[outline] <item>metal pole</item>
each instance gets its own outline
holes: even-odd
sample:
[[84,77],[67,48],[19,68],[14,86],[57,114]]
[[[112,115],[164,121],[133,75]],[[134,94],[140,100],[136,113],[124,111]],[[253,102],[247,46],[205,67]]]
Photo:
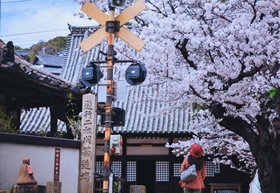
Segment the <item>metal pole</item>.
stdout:
[[[104,163],[103,184],[103,193],[107,193],[109,192],[109,188],[110,162],[110,156],[109,149],[112,124],[112,105],[113,85],[113,67],[114,63],[113,59],[114,53],[114,29],[110,29],[109,32],[108,40],[107,61],[107,67],[108,65],[107,72],[107,79],[106,100],[106,115],[105,128],[104,149]],[[109,16],[109,21],[115,21],[115,12],[114,8],[110,7]]]

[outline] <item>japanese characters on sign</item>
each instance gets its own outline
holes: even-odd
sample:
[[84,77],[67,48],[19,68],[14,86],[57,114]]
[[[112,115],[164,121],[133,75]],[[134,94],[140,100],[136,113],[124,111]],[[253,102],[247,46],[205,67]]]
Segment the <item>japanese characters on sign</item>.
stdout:
[[54,181],[59,181],[60,165],[60,155],[61,149],[59,148],[55,148],[55,156],[54,171]]
[[81,141],[80,164],[80,174],[79,178],[80,182],[80,192],[83,193],[92,193],[93,188],[92,186],[94,178],[93,174],[94,170],[95,149],[96,129],[96,96],[92,94],[87,94],[83,96],[82,124],[81,135]]

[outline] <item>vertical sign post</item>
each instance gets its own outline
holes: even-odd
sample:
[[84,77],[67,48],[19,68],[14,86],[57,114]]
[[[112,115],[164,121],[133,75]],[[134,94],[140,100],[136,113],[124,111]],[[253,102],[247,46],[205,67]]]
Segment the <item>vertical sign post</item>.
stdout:
[[61,149],[59,148],[55,148],[55,156],[54,171],[54,181],[59,181],[60,165],[60,155]]
[[82,114],[82,118],[81,141],[80,160],[79,183],[79,193],[93,193],[94,187],[95,158],[96,152],[96,135],[97,103],[97,95],[89,94],[85,94],[87,95],[83,95]]
[[61,149],[59,148],[55,148],[54,171],[54,176],[53,181],[49,182],[47,182],[46,191],[46,193],[61,193],[62,188],[62,184],[59,180],[60,172],[60,165]]

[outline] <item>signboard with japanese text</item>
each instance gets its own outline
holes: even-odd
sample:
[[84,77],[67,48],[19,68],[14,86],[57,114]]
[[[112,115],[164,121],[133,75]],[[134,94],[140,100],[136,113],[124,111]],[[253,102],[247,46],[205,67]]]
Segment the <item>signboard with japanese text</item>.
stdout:
[[82,117],[81,140],[80,160],[79,187],[79,193],[93,193],[94,185],[94,176],[93,174],[95,170],[95,166],[96,136],[96,124],[97,118],[96,114],[97,108],[97,96],[92,94],[85,94],[87,95],[83,95]]

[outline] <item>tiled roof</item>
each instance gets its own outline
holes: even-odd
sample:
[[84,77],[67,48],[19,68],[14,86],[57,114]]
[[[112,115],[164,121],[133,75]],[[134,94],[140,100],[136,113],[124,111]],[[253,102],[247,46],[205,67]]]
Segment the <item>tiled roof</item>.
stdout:
[[[29,63],[16,54],[12,54],[13,57],[9,60],[2,60],[0,64],[1,73],[1,77],[10,76],[14,76],[9,78],[13,80],[15,75],[18,78],[15,85],[11,80],[8,84],[15,86],[10,90],[14,89],[16,93],[17,87],[14,87],[18,85],[27,89],[26,92],[34,92],[34,94],[38,98],[32,97],[23,100],[23,104],[22,108],[33,108],[29,111],[22,110],[21,119],[20,132],[27,133],[38,132],[40,128],[49,127],[50,119],[49,114],[49,110],[46,108],[38,108],[42,106],[47,106],[48,101],[43,101],[39,98],[37,93],[46,93],[47,96],[56,96],[63,100],[67,98],[67,94],[71,92],[75,93],[75,96],[79,96],[81,97],[85,90],[76,91],[76,84],[69,81],[63,79],[59,77],[37,68],[33,65]],[[7,49],[5,43],[0,40],[1,53],[3,53],[3,49]],[[37,86],[33,86],[38,89],[36,90],[33,88],[28,88],[31,84]],[[21,84],[29,83],[30,85],[21,85],[19,81],[25,81]],[[60,127],[64,127],[63,126],[60,122]]]
[[16,53],[21,56],[27,56],[28,55],[28,51],[24,50],[15,50]]
[[190,113],[189,112],[189,108],[178,108],[170,112],[161,112],[159,110],[165,106],[165,102],[160,102],[153,100],[151,100],[148,96],[152,95],[153,97],[156,94],[154,90],[149,87],[145,86],[138,86],[135,88],[128,87],[127,91],[126,100],[121,102],[116,102],[114,106],[122,108],[126,110],[126,121],[124,127],[117,127],[113,130],[118,133],[147,133],[151,134],[162,133],[164,134],[169,133],[185,133],[188,129],[188,125]]
[[37,68],[41,69],[52,74],[56,75],[60,75],[62,72],[62,68],[58,68],[44,67],[38,66]]
[[[60,78],[71,82],[75,84],[79,81],[80,73],[82,69],[86,63],[82,63],[89,59],[80,60],[84,57],[79,55],[81,54],[80,48],[76,49],[81,41],[85,32],[90,28],[86,27],[83,27],[81,28],[72,28],[75,33],[71,33],[68,37],[67,42],[67,47],[66,54],[64,58],[64,62],[62,72]],[[50,131],[50,108],[40,108],[38,109],[33,109],[29,111],[23,111],[21,115],[21,119],[20,132],[23,133],[35,133],[39,132],[43,130],[45,132]],[[58,130],[66,131],[65,123],[59,120],[58,123]],[[92,30],[95,28],[91,28]]]
[[[152,101],[147,95],[155,95],[154,91],[155,87],[141,86],[132,87],[127,85],[126,99],[122,101],[115,101],[112,106],[123,108],[126,110],[126,122],[124,127],[115,127],[113,131],[120,133],[151,134],[155,134],[159,133],[163,134],[184,133],[188,130],[188,125],[190,114],[190,108],[178,108],[168,113],[159,113],[159,109],[165,106],[165,102]],[[97,29],[94,27],[71,27],[71,33],[68,37],[67,53],[66,62],[64,65],[61,76],[62,78],[75,83],[79,82],[81,71],[90,61],[99,57],[99,50],[108,50],[102,44],[97,46],[86,53],[82,53],[79,43]],[[23,124],[22,130],[26,132],[34,130],[30,126],[32,124],[36,131],[43,126],[49,127],[49,115],[46,109],[38,111],[34,109],[31,113],[31,117],[27,119],[25,115],[22,116],[24,125]],[[104,128],[99,127],[99,132],[102,132]],[[118,78],[123,79],[124,76],[118,75]],[[59,129],[64,125],[60,122]]]
[[[30,63],[25,60],[20,56],[16,54],[14,54],[14,61],[8,61],[6,62],[4,61],[0,63],[0,66],[2,70],[13,71],[15,71],[21,74],[27,79],[33,82],[35,82],[46,87],[61,91],[72,92],[76,86],[76,84],[66,80],[42,70],[35,67]],[[6,48],[5,47],[5,43],[0,40],[0,47]]]
[[49,67],[55,67],[62,68],[64,61],[64,57],[56,55],[44,54],[39,54],[35,56],[38,58],[38,63],[37,61],[36,65],[41,65]]

